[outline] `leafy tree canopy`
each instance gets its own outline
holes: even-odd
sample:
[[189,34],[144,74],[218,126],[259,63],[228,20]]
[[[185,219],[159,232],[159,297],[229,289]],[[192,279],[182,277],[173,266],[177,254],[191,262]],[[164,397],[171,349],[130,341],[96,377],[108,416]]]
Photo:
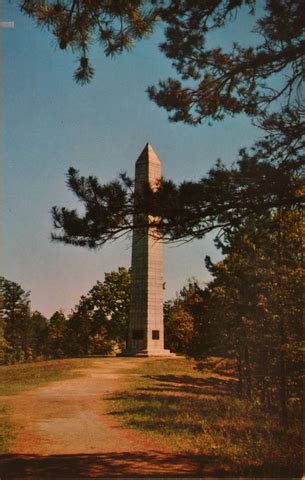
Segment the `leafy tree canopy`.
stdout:
[[207,350],[206,345],[208,336],[207,327],[207,323],[202,315],[203,309],[203,291],[198,285],[196,279],[190,279],[187,284],[180,290],[175,299],[164,302],[164,320],[165,344],[171,351],[195,357],[204,355]]
[[73,355],[86,354],[107,354],[111,353],[116,349],[124,348],[127,334],[127,330],[130,298],[130,271],[123,267],[120,267],[117,272],[113,271],[105,274],[104,282],[98,281],[88,293],[87,295],[82,296],[78,305],[76,305],[68,321],[68,330]]

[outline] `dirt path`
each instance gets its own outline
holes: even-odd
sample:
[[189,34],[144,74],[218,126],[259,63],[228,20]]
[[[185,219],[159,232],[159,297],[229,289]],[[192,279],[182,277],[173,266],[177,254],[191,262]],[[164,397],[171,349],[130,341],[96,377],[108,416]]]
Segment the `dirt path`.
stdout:
[[[12,397],[13,408],[11,418],[16,428],[16,437],[8,455],[2,455],[0,467],[0,478],[77,478],[121,476],[125,477],[146,476],[168,476],[173,477],[202,476],[203,459],[173,454],[162,446],[155,444],[133,430],[129,430],[119,425],[112,416],[106,414],[105,401],[108,396],[124,387],[128,375],[135,375],[131,372],[141,360],[132,361],[124,359],[97,359],[90,368],[82,370],[83,376],[73,379],[55,382]],[[207,474],[207,463],[204,472]]]
[[106,415],[103,397],[123,388],[127,373],[117,373],[125,368],[129,370],[136,364],[127,363],[119,359],[98,359],[94,362],[92,367],[80,370],[83,376],[73,379],[54,382],[42,387],[23,393],[14,397],[14,409],[11,415],[11,419],[16,426],[17,437],[9,453],[48,455],[109,452],[115,450],[123,451],[127,448],[133,451],[137,449],[136,441],[132,440],[128,431],[122,428],[118,429],[111,417]]

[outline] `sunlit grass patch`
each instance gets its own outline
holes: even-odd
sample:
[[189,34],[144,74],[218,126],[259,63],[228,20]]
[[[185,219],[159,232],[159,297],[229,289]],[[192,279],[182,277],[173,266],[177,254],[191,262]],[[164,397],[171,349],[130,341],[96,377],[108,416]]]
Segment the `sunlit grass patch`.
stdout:
[[1,406],[0,409],[0,452],[2,453],[6,453],[8,449],[8,447],[10,443],[13,438],[13,434],[11,432],[11,426],[8,419],[7,410],[4,406]]
[[55,360],[36,362],[24,364],[20,364],[0,367],[0,396],[2,396],[0,411],[0,453],[6,453],[14,436],[14,430],[10,420],[10,410],[12,406],[12,399],[4,398],[21,392],[47,383],[53,381],[74,378],[82,374],[77,369],[91,367],[92,360],[72,359],[65,359],[63,360]]
[[0,395],[10,395],[45,383],[51,381],[74,377],[81,374],[72,370],[80,368],[85,368],[90,366],[90,360],[76,359],[63,359],[59,360],[54,360],[4,366],[0,366]]

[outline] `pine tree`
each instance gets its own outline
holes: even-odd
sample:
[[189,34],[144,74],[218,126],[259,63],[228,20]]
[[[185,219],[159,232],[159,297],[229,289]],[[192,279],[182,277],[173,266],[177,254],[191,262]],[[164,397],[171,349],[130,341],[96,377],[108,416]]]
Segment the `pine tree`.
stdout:
[[246,395],[249,399],[258,398],[260,402],[269,408],[275,407],[279,410],[283,426],[288,422],[288,405],[293,400],[301,409],[302,397],[302,358],[303,340],[302,307],[302,279],[304,272],[302,257],[304,230],[302,215],[298,212],[281,212],[267,217],[254,217],[233,234],[227,234],[224,241],[218,243],[226,257],[220,262],[214,265],[207,257],[207,265],[215,279],[209,286],[206,295],[206,305],[204,313],[208,318],[218,337],[217,348],[222,350],[222,354],[230,355],[236,359],[241,393]]
[[73,53],[77,53],[79,65],[74,74],[75,81],[81,84],[89,83],[95,72],[89,60],[89,51],[92,43],[97,42],[103,47],[106,56],[113,56],[124,51],[129,51],[135,43],[152,32],[156,17],[153,8],[144,1],[140,0],[127,1],[123,0],[92,0],[88,1],[82,0],[49,1],[31,0],[21,0],[20,5],[21,11],[35,20],[38,26],[48,29],[55,37],[60,49],[71,49]]
[[66,356],[67,344],[69,340],[67,333],[67,320],[63,311],[59,310],[54,313],[51,317],[49,321],[48,330],[48,354],[53,358],[62,358]]
[[30,328],[31,323],[30,302],[29,298],[30,292],[25,292],[21,286],[14,282],[8,280],[3,277],[0,277],[0,294],[2,298],[2,319],[4,334],[4,338],[6,343],[5,352],[5,361],[7,362],[22,361],[32,357],[31,345]]

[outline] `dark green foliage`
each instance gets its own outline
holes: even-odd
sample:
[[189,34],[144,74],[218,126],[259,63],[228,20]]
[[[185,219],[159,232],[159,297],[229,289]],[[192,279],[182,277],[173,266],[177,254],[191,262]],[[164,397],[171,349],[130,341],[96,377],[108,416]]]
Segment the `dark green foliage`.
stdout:
[[82,216],[75,210],[53,207],[53,227],[61,233],[53,233],[52,239],[66,243],[93,248],[99,247],[109,240],[117,238],[133,229],[133,213],[144,213],[156,216],[155,224],[152,219],[150,223],[158,228],[164,239],[172,241],[188,240],[194,238],[202,238],[207,232],[239,228],[239,224],[246,218],[254,214],[267,214],[277,208],[301,208],[304,201],[303,179],[304,171],[304,136],[295,137],[292,129],[290,134],[282,123],[282,117],[275,116],[266,120],[265,126],[269,131],[269,138],[257,142],[252,153],[241,149],[236,166],[227,169],[220,161],[198,182],[184,182],[177,186],[171,181],[162,180],[158,191],[152,192],[148,187],[139,202],[130,188],[130,181],[126,176],[115,182],[101,185],[95,177],[82,178],[74,169],[70,169],[68,175],[68,186],[82,203],[86,213]]
[[67,348],[68,336],[68,329],[67,320],[63,311],[59,310],[54,313],[51,317],[49,321],[48,330],[48,353],[51,358],[62,358],[68,355],[66,353]]
[[167,344],[174,351],[186,354],[198,359],[213,355],[231,358],[234,362],[239,381],[238,386],[239,395],[268,411],[278,414],[284,427],[294,421],[294,417],[300,419],[302,414],[303,390],[302,353],[304,349],[303,314],[303,285],[304,271],[303,254],[304,222],[303,212],[280,210],[269,215],[254,215],[243,222],[233,230],[226,230],[224,234],[216,239],[216,244],[224,256],[223,260],[215,264],[207,256],[206,266],[214,278],[203,291],[195,282],[189,282],[175,299],[165,303],[165,336]]
[[30,332],[31,325],[30,324],[31,316],[29,306],[29,292],[25,292],[19,284],[0,277],[0,292],[2,299],[2,306],[1,315],[2,319],[3,345],[4,349],[2,356],[6,362],[22,361],[32,356]]
[[208,257],[206,263],[214,278],[205,293],[203,313],[214,333],[216,342],[211,352],[230,356],[235,358],[239,376],[240,393],[270,409],[274,408],[280,412],[283,424],[287,423],[290,405],[294,414],[300,415],[302,403],[302,353],[304,346],[303,342],[302,303],[302,279],[304,275],[304,266],[302,262],[304,229],[302,213],[296,212],[280,212],[268,217],[254,217],[233,234],[229,233],[218,244],[226,256],[223,261],[214,265]]
[[43,357],[47,355],[48,351],[49,331],[49,327],[48,320],[38,311],[34,311],[31,315],[31,345],[34,357]]
[[119,236],[125,231],[130,230],[130,217],[133,212],[133,208],[130,197],[131,195],[129,180],[126,176],[122,176],[120,180],[101,185],[96,178],[91,176],[86,178],[79,175],[75,168],[70,168],[68,174],[67,185],[73,191],[80,201],[84,203],[86,211],[84,217],[80,217],[76,210],[60,209],[53,206],[53,221],[55,229],[61,229],[64,224],[65,231],[63,235],[52,234],[52,240],[60,240],[78,246],[86,246],[90,248],[95,248],[100,245],[111,239]]
[[20,286],[1,277],[1,288],[0,343],[1,363],[10,363],[30,361],[36,358],[61,358],[75,356],[98,354],[112,354],[125,348],[127,335],[130,293],[130,272],[121,266],[117,272],[105,273],[104,282],[98,281],[88,294],[82,297],[67,319],[62,310],[55,312],[48,321],[39,311],[30,312],[29,293],[24,291]]
[[21,286],[14,282],[8,280],[0,276],[0,295],[1,299],[0,320],[0,341],[1,363],[11,363],[31,360],[38,356],[43,356],[47,353],[48,345],[48,327],[46,318],[41,313],[36,311],[33,314],[30,309],[30,302],[29,298],[30,292],[25,292]]
[[98,281],[94,287],[90,290],[86,296],[82,296],[80,302],[74,309],[67,322],[67,335],[68,341],[66,347],[67,354],[77,356],[81,355],[100,354],[110,354],[116,351],[121,351],[125,346],[127,336],[128,320],[130,297],[130,274],[127,269],[120,267],[117,272],[105,273],[105,278],[103,282]]

